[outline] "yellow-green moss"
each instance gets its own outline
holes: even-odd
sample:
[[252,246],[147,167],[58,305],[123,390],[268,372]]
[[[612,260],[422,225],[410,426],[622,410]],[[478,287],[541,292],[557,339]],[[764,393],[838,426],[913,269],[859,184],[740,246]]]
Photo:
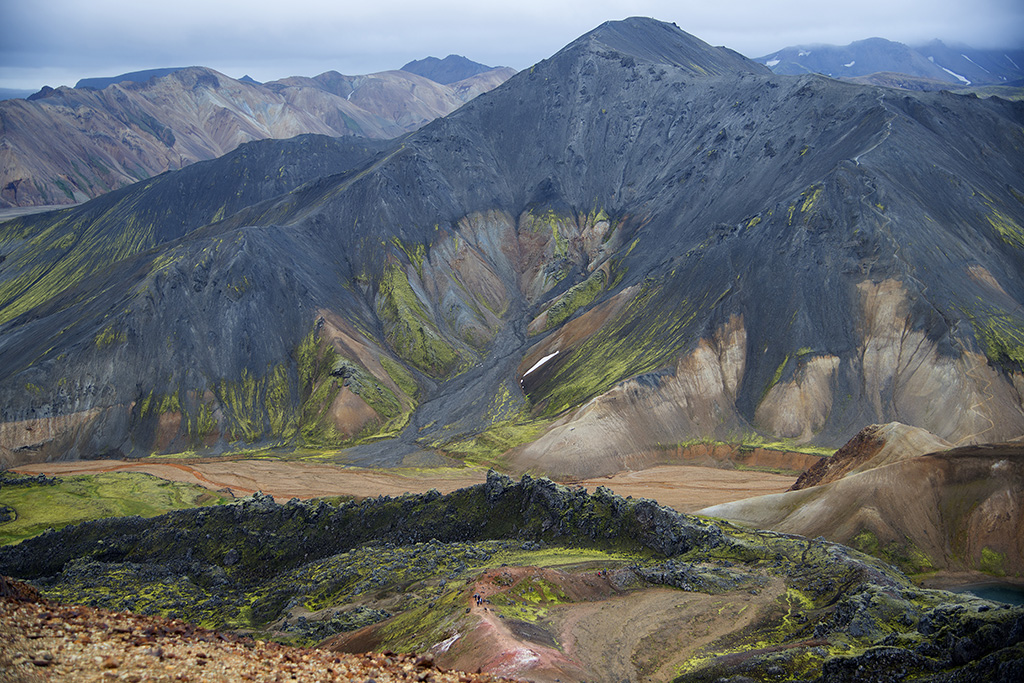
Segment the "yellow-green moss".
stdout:
[[673,362],[692,340],[690,328],[700,310],[714,301],[707,293],[693,292],[698,296],[697,303],[669,292],[660,283],[647,282],[616,318],[605,325],[573,351],[560,366],[558,372],[529,393],[531,402],[543,404],[541,415],[554,416],[606,390],[622,379],[652,371],[668,362]]
[[402,266],[398,264],[392,264],[385,269],[380,283],[377,301],[377,313],[384,326],[386,339],[398,356],[429,375],[441,377],[454,372],[463,361],[457,350],[446,341],[416,295]]
[[512,448],[535,440],[544,430],[550,424],[550,420],[521,421],[513,419],[496,422],[479,434],[469,438],[434,444],[434,447],[463,460],[469,464],[485,466],[501,465],[501,456]]
[[116,330],[113,325],[108,325],[96,335],[94,341],[97,348],[102,349],[112,345],[127,342],[127,337],[126,332],[122,330]]
[[[41,226],[37,221],[12,221],[0,228],[0,240],[22,235],[31,226],[34,231],[31,238],[9,256],[8,264],[20,270],[20,275],[0,283],[0,323],[5,322],[51,299],[93,273],[154,246],[153,226],[141,217],[143,210],[134,204],[138,199],[115,204],[102,215],[97,216],[90,212],[62,212],[52,221]],[[116,220],[122,228],[113,236],[102,231],[111,220]]]
[[157,405],[156,410],[157,414],[163,414],[173,412],[179,412],[181,409],[181,405],[177,391],[170,394],[163,395]]
[[40,534],[48,528],[59,529],[67,525],[100,518],[136,515],[151,517],[171,510],[219,503],[226,500],[223,496],[196,485],[168,481],[144,473],[104,473],[61,478],[56,485],[3,486],[0,490],[0,503],[14,509],[18,515],[15,520],[0,524],[0,545],[9,544]]
[[419,388],[411,372],[402,365],[393,361],[386,356],[382,355],[378,360],[384,370],[391,378],[403,393],[410,398],[414,399],[418,396]]
[[993,207],[990,214],[987,219],[993,229],[999,236],[1001,240],[1008,244],[1017,248],[1024,248],[1024,229],[1005,213]]
[[997,363],[1007,363],[1014,364],[1019,368],[1024,367],[1024,319],[999,309],[989,307],[972,310],[962,309],[969,318],[980,346],[990,361]]
[[1005,576],[1005,567],[1006,555],[998,552],[986,546],[982,548],[978,565],[980,570],[987,573],[998,576]]
[[424,243],[408,244],[405,243],[397,237],[393,237],[391,242],[404,253],[419,275],[423,277],[423,264],[426,257],[426,247]]
[[849,541],[849,545],[854,548],[872,556],[883,560],[898,567],[903,571],[911,575],[924,573],[934,570],[934,565],[930,557],[914,544],[911,539],[906,538],[901,542],[893,541],[883,545],[875,535],[869,529],[863,529]]
[[585,280],[572,287],[559,297],[555,301],[548,310],[545,329],[551,329],[559,325],[574,314],[578,310],[587,306],[603,292],[607,278],[603,270],[597,270]]

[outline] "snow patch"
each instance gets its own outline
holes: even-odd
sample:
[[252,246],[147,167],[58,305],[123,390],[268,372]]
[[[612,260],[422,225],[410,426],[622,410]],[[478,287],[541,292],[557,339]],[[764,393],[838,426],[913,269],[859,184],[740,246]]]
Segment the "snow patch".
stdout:
[[853,66],[855,64],[855,60],[848,63],[844,64],[844,67],[848,68]]
[[965,54],[961,54],[962,57],[987,73],[991,73],[989,70],[977,63]]
[[523,374],[523,378],[524,378],[539,368],[552,358],[558,355],[559,351],[555,350],[557,351],[545,356],[538,361],[528,370]]
[[1009,55],[1004,55],[1004,56],[1016,69],[1020,69],[1020,68],[1012,59]]
[[798,55],[800,57],[808,56],[812,53],[809,51],[799,50]]
[[939,66],[939,67],[962,82],[966,85],[971,85],[971,81],[967,79],[963,76],[954,72],[947,68]]
[[930,62],[934,63],[935,61],[934,57],[933,56],[929,56],[928,59]]
[[768,67],[771,68],[779,64],[781,60],[777,58],[768,61],[764,64]]

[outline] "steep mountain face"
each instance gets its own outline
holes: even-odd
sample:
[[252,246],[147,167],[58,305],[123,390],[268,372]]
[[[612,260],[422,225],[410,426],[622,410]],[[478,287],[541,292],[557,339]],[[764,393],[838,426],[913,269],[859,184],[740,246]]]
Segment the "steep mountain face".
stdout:
[[391,138],[416,129],[511,76],[512,70],[491,71],[447,87],[407,72],[393,71],[363,76],[344,76],[332,71],[313,78],[291,78],[267,84],[237,81],[207,68],[191,67],[137,82],[128,79],[101,89],[45,89],[30,101],[13,100],[0,103],[0,207],[72,203],[88,199],[159,173],[223,155],[245,141],[272,138],[286,138],[305,133]]
[[[351,167],[250,206],[227,202],[217,187],[165,176],[201,201],[209,226],[199,214],[165,243],[138,240],[144,230],[115,218],[130,205],[149,206],[145,185],[78,222],[62,217],[28,217],[2,224],[0,382],[5,457],[22,460],[197,449],[226,450],[245,444],[349,445],[348,461],[393,465],[418,449],[502,460],[506,467],[585,477],[642,464],[669,445],[696,438],[739,439],[754,436],[840,446],[864,424],[903,420],[951,442],[996,441],[1024,434],[1024,316],[1024,105],[938,93],[905,94],[813,76],[787,77],[651,19],[605,24],[507,83]],[[74,288],[37,286],[84,232],[106,235],[104,263],[76,269]],[[226,171],[222,181],[240,188],[245,180]]]
[[981,571],[1000,576],[1021,576],[1024,571],[1022,540],[1024,529],[1024,510],[1018,493],[1024,481],[1024,445],[1017,443],[989,444],[956,448],[940,447],[941,440],[915,429],[896,424],[868,427],[837,453],[840,463],[855,464],[844,472],[834,472],[817,482],[798,482],[792,491],[717,505],[703,510],[699,513],[787,533],[824,538],[861,549],[915,574],[938,570]]
[[413,73],[441,84],[449,85],[491,70],[496,67],[490,67],[470,60],[462,56],[451,54],[443,59],[432,57],[411,61],[402,67],[401,70]]
[[866,76],[880,72],[889,72],[942,82],[948,85],[1006,85],[1024,78],[1024,50],[978,50],[966,46],[948,47],[940,41],[934,41],[923,47],[917,48],[879,38],[870,38],[844,46],[822,45],[788,47],[755,60],[770,67],[775,73],[793,75],[819,73],[838,78],[848,78]]

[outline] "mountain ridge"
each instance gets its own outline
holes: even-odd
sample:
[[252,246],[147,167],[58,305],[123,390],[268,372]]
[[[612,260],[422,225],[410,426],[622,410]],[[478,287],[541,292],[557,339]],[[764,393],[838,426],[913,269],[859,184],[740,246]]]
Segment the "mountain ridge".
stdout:
[[21,206],[78,202],[159,173],[222,155],[246,141],[270,137],[285,138],[304,133],[390,138],[406,133],[507,79],[509,70],[488,72],[446,87],[408,73],[395,71],[348,78],[332,71],[313,79],[288,79],[266,84],[238,81],[205,67],[189,67],[140,83],[125,81],[100,90],[44,89],[31,101],[11,100],[0,103],[0,132],[7,142],[0,152],[5,164],[0,177],[0,205]]
[[110,85],[127,81],[141,83],[151,79],[166,76],[188,67],[167,67],[165,68],[159,68],[129,72],[110,77],[92,77],[80,79],[75,85],[74,89],[90,88],[96,90],[101,90]]
[[864,77],[881,72],[891,72],[946,83],[947,87],[958,86],[1006,85],[1024,78],[1024,49],[978,50],[965,45],[950,47],[937,40],[922,46],[914,47],[877,37],[852,42],[844,46],[820,44],[787,47],[756,59],[757,63],[766,64],[776,73],[794,75],[806,73],[819,73],[838,78],[853,78]]

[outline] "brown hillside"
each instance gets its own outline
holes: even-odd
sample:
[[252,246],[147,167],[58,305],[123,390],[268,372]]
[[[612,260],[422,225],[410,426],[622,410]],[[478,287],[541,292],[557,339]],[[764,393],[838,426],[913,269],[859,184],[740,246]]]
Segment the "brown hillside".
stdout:
[[847,544],[893,562],[911,574],[943,569],[955,571],[981,571],[997,576],[1024,577],[1024,444],[1010,443],[970,446],[912,458],[849,474],[837,480],[808,488],[704,508],[699,514],[725,518],[759,527]]
[[883,425],[868,425],[832,456],[818,461],[800,476],[790,490],[794,491],[835,481],[849,474],[918,456],[951,448],[952,444],[924,430],[895,422]]

